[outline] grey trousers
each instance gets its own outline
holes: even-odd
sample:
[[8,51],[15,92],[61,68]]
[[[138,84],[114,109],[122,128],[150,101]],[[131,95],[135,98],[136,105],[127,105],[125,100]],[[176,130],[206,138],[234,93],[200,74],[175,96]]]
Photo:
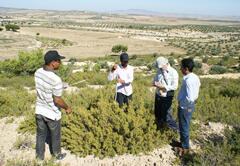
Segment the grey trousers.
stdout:
[[61,153],[61,120],[55,121],[38,114],[36,114],[37,131],[36,138],[36,158],[41,159],[39,160],[44,160],[45,147],[45,143],[46,141],[49,145],[49,148],[52,155],[55,156]]

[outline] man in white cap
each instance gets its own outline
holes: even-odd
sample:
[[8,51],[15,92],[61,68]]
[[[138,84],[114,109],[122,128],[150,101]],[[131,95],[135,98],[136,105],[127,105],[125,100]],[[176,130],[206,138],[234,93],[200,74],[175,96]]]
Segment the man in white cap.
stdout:
[[174,131],[178,132],[179,131],[179,127],[171,116],[170,114],[172,102],[174,96],[174,92],[178,87],[178,74],[176,70],[170,66],[167,59],[163,57],[159,57],[156,61],[156,67],[159,68],[154,78],[154,86],[156,87],[155,106],[155,114],[157,123],[162,123],[162,122],[166,123],[168,127],[171,127]]

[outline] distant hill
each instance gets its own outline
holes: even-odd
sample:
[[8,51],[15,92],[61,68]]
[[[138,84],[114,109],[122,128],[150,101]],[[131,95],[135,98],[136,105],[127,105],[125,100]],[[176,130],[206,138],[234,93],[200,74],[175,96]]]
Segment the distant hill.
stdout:
[[123,10],[111,11],[108,13],[121,14],[129,14],[144,15],[161,15],[161,13],[159,12],[152,11],[141,9],[130,9],[126,10]]
[[6,11],[19,10],[26,10],[28,9],[18,8],[14,8],[4,7],[0,7],[0,11]]

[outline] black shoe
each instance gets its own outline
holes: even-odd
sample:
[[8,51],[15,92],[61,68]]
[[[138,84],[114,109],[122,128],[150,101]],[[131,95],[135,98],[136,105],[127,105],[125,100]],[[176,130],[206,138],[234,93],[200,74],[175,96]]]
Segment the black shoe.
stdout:
[[56,162],[60,162],[62,160],[66,157],[66,153],[61,153],[63,154],[59,154],[56,158]]

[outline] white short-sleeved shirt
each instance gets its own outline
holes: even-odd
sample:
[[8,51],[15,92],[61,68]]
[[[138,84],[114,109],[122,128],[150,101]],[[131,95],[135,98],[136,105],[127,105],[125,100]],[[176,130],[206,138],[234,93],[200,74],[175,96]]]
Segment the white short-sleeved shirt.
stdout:
[[60,77],[56,75],[55,71],[49,69],[41,68],[36,71],[34,76],[35,80],[36,87],[37,93],[37,99],[35,113],[46,117],[53,120],[57,120],[61,119],[61,109],[54,102],[53,97],[61,97],[62,93],[62,81]]
[[123,66],[122,65],[118,65],[118,68],[112,73],[111,71],[108,76],[108,80],[111,81],[117,78],[119,78],[125,81],[125,84],[117,83],[117,92],[120,93],[125,94],[123,95],[129,96],[131,95],[133,91],[132,90],[132,86],[131,84],[133,80],[133,67],[129,65],[128,64],[126,68],[121,67]]

